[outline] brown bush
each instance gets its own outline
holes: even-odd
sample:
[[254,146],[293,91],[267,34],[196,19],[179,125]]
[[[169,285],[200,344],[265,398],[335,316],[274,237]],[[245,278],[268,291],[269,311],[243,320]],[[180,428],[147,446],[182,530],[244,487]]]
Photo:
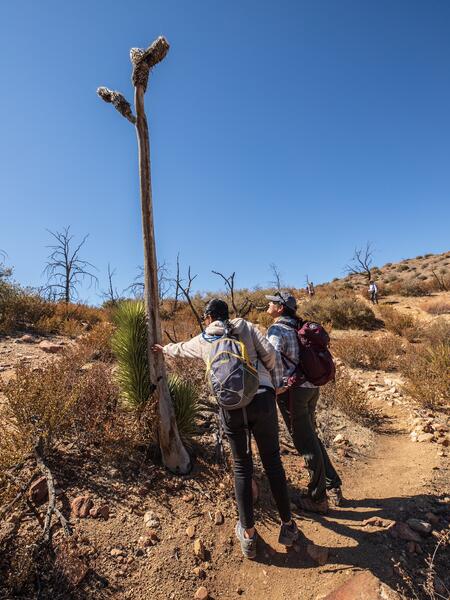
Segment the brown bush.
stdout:
[[430,314],[435,315],[450,314],[450,300],[442,298],[440,299],[436,299],[424,301],[420,306],[421,309]]
[[341,298],[336,299],[328,297],[320,297],[310,301],[302,305],[299,312],[305,319],[317,321],[323,324],[331,323],[334,329],[348,329],[353,328],[370,330],[378,326],[378,322],[372,309],[363,302],[352,296],[346,296]]
[[392,307],[381,305],[379,308],[381,314],[386,328],[393,333],[404,337],[409,341],[414,341],[418,339],[420,334],[420,329],[418,323],[412,316],[401,313]]
[[336,406],[351,419],[358,422],[367,424],[375,419],[375,414],[371,406],[366,393],[360,384],[351,378],[345,369],[337,369],[335,382],[330,382],[320,390],[325,402]]
[[450,395],[450,345],[447,339],[447,343],[439,343],[432,347],[428,347],[422,344],[418,346],[411,346],[400,364],[402,372],[406,378],[404,388],[407,394],[421,405],[427,408],[448,408],[448,399]]
[[400,358],[404,353],[403,345],[399,339],[391,335],[387,335],[381,338],[356,336],[348,336],[337,340],[333,340],[332,345],[333,352],[349,366],[355,368],[361,368],[391,370],[396,369]]
[[450,339],[450,322],[443,317],[439,317],[420,327],[420,338],[425,342],[431,346],[442,344],[440,343],[448,344]]
[[12,285],[5,282],[0,282],[0,333],[8,334],[18,330],[23,330],[31,328],[41,319],[48,317],[52,314],[52,305],[44,300],[37,294],[32,293],[22,289],[18,286]]
[[80,337],[78,344],[79,348],[86,353],[86,360],[100,360],[106,362],[112,362],[114,358],[111,345],[111,340],[114,329],[114,327],[111,323],[105,322],[101,322],[93,326],[92,330]]
[[416,297],[425,296],[429,295],[432,290],[430,289],[430,285],[424,282],[418,281],[418,278],[414,277],[416,278],[408,280],[400,286],[399,290],[399,294],[404,296],[411,297]]

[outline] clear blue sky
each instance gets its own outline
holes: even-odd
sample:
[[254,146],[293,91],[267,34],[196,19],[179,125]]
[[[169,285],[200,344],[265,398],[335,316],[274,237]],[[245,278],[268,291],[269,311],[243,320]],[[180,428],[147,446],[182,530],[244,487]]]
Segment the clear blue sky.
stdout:
[[[0,68],[2,85],[0,123],[1,207],[0,243],[21,284],[39,285],[50,239],[46,229],[58,230],[70,224],[77,237],[90,233],[83,255],[99,268],[100,289],[105,288],[107,262],[117,269],[116,286],[120,289],[131,283],[142,260],[142,249],[135,132],[133,126],[95,96],[98,85],[119,89],[131,100],[129,48],[146,46],[162,33],[172,45],[167,58],[153,73],[146,97],[151,134],[152,168],[158,257],[174,266],[178,250],[184,267],[191,265],[200,290],[222,287],[210,269],[237,273],[237,286],[265,285],[271,278],[267,265],[277,263],[287,284],[302,286],[306,272],[317,283],[340,275],[355,246],[374,241],[376,264],[449,248],[450,144],[450,2],[414,0],[227,0],[145,0],[122,2],[111,0],[25,0],[0,3]],[[98,303],[97,291],[85,289],[81,297]]]

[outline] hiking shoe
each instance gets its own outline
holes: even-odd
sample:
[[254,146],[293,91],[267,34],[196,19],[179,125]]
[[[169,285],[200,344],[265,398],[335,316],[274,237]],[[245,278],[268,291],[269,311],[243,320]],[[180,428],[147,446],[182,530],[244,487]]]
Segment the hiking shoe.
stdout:
[[242,552],[243,556],[249,559],[254,559],[256,556],[257,535],[256,530],[253,538],[245,538],[245,530],[242,526],[239,521],[236,524],[235,530],[236,536],[240,542]]
[[341,487],[335,487],[337,488],[332,488],[328,490],[327,491],[328,500],[329,500],[331,505],[335,507],[338,507],[342,505],[343,500],[343,496],[342,492]]
[[327,514],[328,510],[328,501],[326,497],[322,500],[318,502],[314,501],[311,497],[305,497],[299,499],[297,503],[297,507],[303,511],[314,512],[322,514]]
[[290,525],[286,524],[282,524],[281,526],[278,540],[279,544],[290,547],[296,542],[298,538],[300,533],[298,529],[297,525],[293,519]]

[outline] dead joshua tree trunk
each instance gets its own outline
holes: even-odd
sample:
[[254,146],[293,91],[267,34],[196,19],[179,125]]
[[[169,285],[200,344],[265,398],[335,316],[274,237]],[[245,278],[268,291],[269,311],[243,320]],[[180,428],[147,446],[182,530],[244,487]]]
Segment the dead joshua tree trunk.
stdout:
[[120,93],[103,88],[98,88],[98,94],[106,101],[112,103],[121,114],[136,125],[139,154],[139,166],[142,221],[144,248],[144,297],[147,314],[148,332],[148,354],[150,378],[155,388],[154,392],[159,408],[159,441],[164,465],[173,472],[186,473],[190,470],[190,459],[180,439],[167,381],[167,377],[163,355],[152,352],[152,345],[161,343],[162,339],[159,309],[158,279],[153,217],[150,160],[149,132],[145,113],[144,96],[147,86],[150,69],[163,59],[168,51],[169,45],[164,37],[160,37],[146,50],[132,48],[130,54],[133,70],[132,82],[135,87],[135,98],[136,118],[133,116],[130,105]]

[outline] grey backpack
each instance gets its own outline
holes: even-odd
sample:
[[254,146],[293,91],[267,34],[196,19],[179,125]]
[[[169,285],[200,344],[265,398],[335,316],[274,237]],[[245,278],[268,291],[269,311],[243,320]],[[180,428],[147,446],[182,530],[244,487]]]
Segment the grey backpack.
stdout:
[[259,385],[257,369],[250,362],[245,344],[232,334],[228,322],[223,335],[207,339],[211,344],[210,353],[206,373],[212,391],[220,407],[227,410],[244,409],[252,400],[257,391]]

